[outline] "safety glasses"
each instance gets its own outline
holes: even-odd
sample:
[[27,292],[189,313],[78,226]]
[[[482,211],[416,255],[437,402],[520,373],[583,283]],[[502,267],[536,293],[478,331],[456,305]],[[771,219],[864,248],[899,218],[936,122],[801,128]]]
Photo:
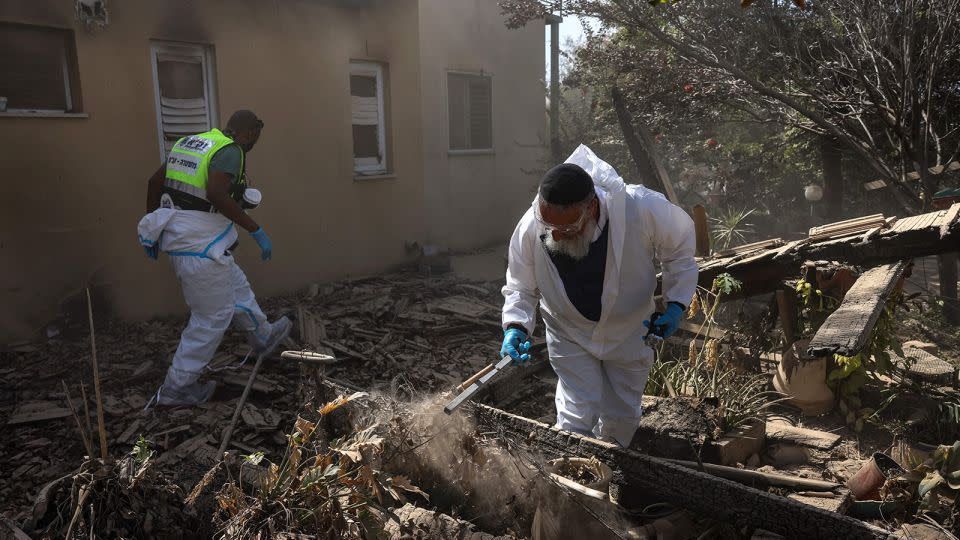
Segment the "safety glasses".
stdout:
[[548,222],[541,216],[540,209],[542,201],[538,197],[535,204],[534,211],[535,219],[549,232],[554,231],[562,235],[571,235],[581,232],[584,223],[590,215],[590,206],[596,197],[594,193],[584,202],[578,204],[582,207],[580,216],[575,222],[565,225],[555,225]]

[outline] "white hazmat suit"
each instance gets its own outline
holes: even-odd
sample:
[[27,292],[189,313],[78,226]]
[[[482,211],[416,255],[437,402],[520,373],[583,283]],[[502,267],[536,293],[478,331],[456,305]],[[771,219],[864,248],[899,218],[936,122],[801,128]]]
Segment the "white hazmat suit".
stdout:
[[157,401],[160,405],[201,403],[209,399],[213,386],[200,386],[197,381],[214,355],[227,329],[232,323],[237,329],[249,333],[251,344],[265,348],[274,328],[257,303],[246,277],[228,250],[237,239],[236,227],[228,218],[216,213],[175,209],[165,195],[162,206],[143,217],[137,227],[141,244],[148,246],[158,243],[161,250],[168,254],[191,314],[163,384],[157,394]]
[[588,147],[580,145],[566,161],[580,166],[591,176],[607,215],[609,235],[599,322],[584,317],[567,297],[563,283],[540,237],[547,231],[535,218],[533,205],[522,217],[511,238],[502,317],[504,329],[511,323],[524,325],[529,335],[533,331],[538,300],[545,323],[550,362],[559,378],[555,399],[558,428],[615,441],[628,447],[638,426],[642,395],[654,357],[652,349],[644,344],[646,329],[642,324],[655,310],[654,295],[657,284],[654,257],[661,261],[663,303],[674,301],[688,307],[697,286],[698,271],[695,259],[695,236],[692,220],[685,212],[665,199],[663,195],[639,185],[627,185],[611,166],[598,158]]

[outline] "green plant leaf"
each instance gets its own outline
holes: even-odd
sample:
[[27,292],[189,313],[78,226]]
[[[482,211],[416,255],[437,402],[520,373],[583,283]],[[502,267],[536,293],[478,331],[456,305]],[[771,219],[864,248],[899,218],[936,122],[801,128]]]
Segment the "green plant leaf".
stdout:
[[253,465],[259,465],[264,458],[264,451],[259,451],[252,454],[245,456],[245,463]]
[[918,487],[918,496],[921,498],[925,497],[929,492],[944,482],[938,471],[933,471],[926,476],[920,483]]
[[883,351],[874,355],[876,362],[876,371],[881,373],[885,373],[891,371],[893,366],[890,355],[887,351]]
[[305,472],[301,475],[300,486],[307,489],[325,477],[320,470],[319,472],[319,467],[311,467],[304,471]]
[[141,465],[152,457],[153,453],[149,446],[149,442],[142,435],[139,435],[132,451],[135,463],[139,466]]
[[717,291],[725,295],[728,295],[736,291],[739,291],[742,287],[742,282],[738,280],[728,273],[722,273],[715,278],[714,280],[712,289]]
[[[940,454],[942,461],[939,472],[951,489],[960,489],[960,441],[956,441],[953,446],[941,446],[938,450],[938,454]],[[944,451],[939,452],[940,448]]]
[[[852,396],[867,382],[866,372],[862,369],[859,369],[849,374],[843,386],[843,392],[845,395]],[[857,398],[858,405],[859,407],[859,399]]]
[[334,477],[338,475],[340,471],[339,465],[333,464],[329,464],[322,473],[323,478],[329,478]]
[[711,217],[710,220],[713,224],[712,231],[714,245],[723,250],[735,245],[746,243],[748,235],[754,232],[753,226],[747,222],[747,218],[756,211],[754,209],[746,210],[729,209],[721,211],[717,217]]

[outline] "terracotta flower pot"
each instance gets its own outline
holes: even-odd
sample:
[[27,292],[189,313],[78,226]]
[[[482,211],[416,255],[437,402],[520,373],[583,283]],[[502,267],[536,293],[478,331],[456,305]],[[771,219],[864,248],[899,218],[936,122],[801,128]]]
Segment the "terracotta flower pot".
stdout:
[[880,489],[892,473],[903,473],[903,470],[892,457],[878,452],[873,455],[854,476],[847,481],[846,485],[856,500],[878,500]]
[[805,415],[814,416],[825,414],[833,409],[836,399],[834,393],[826,384],[827,376],[826,370],[827,366],[825,357],[813,358],[806,356],[806,350],[809,344],[810,339],[803,339],[795,342],[784,351],[777,372],[774,377],[773,382],[775,389],[788,397],[788,403],[800,408]]

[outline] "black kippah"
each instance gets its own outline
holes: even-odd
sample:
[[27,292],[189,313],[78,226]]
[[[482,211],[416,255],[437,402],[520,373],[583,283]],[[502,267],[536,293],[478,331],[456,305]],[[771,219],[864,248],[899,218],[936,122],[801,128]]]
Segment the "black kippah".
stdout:
[[587,199],[589,195],[593,192],[594,186],[592,179],[588,173],[576,164],[564,163],[554,167],[545,174],[540,183],[539,192],[541,199],[550,204],[565,206],[581,202]]

